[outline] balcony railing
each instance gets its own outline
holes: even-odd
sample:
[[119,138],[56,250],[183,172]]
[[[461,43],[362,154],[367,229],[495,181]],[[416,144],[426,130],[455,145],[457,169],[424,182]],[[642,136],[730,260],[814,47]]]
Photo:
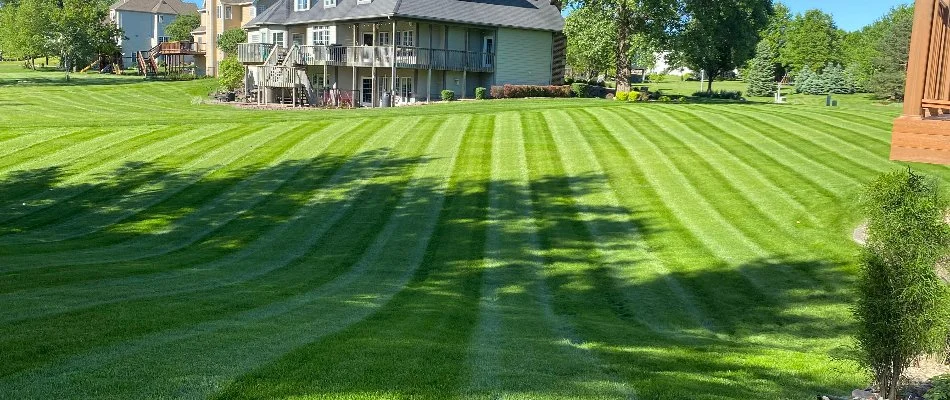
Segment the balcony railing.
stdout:
[[[296,50],[289,53],[285,65],[339,66],[352,67],[393,67],[404,68],[483,72],[494,72],[495,53],[477,52],[458,50],[434,49],[399,46],[394,48],[390,46],[338,46],[304,45],[296,46]],[[260,44],[241,44],[238,48],[239,59],[244,63],[264,63],[274,45]]]
[[244,43],[238,45],[238,58],[240,62],[250,64],[260,64],[265,62],[268,58],[275,46],[274,44],[260,43]]

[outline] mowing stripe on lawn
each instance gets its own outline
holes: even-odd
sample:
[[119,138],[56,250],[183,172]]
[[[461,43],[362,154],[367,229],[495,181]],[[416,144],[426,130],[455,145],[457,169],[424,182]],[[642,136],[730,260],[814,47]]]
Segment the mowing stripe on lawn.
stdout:
[[[549,290],[542,274],[544,266],[531,205],[523,132],[519,129],[518,114],[498,114],[495,126],[495,132],[506,132],[493,137],[489,213],[485,243],[483,276],[478,327],[470,340],[469,361],[473,374],[466,394],[492,397],[515,398],[527,396],[533,398],[575,398],[582,395],[589,398],[632,398],[632,393],[627,386],[602,372],[594,355],[569,344],[576,335],[566,321],[553,312]],[[567,382],[577,376],[598,383],[587,388],[579,388]],[[533,391],[539,387],[554,391],[557,395]]]
[[[404,206],[390,219],[358,263],[352,269],[330,282],[304,294],[218,321],[210,321],[184,329],[152,335],[85,354],[53,367],[13,375],[0,380],[0,389],[17,397],[33,397],[41,393],[62,398],[85,397],[105,390],[116,396],[160,396],[164,393],[175,393],[182,397],[204,397],[219,389],[221,385],[300,346],[341,330],[362,320],[390,301],[406,284],[421,264],[444,203],[449,176],[454,167],[463,135],[448,128],[446,123],[426,152],[434,157],[431,162],[419,166],[401,202]],[[156,381],[153,376],[180,376],[177,380]],[[76,370],[98,379],[88,380],[76,375]],[[414,232],[416,235],[402,235],[401,232]],[[101,378],[115,375],[116,380]]]
[[[192,127],[165,139],[151,143],[127,154],[120,158],[113,159],[57,182],[55,187],[64,189],[56,191],[55,196],[33,196],[22,203],[26,204],[0,215],[0,223],[7,223],[13,219],[22,218],[44,210],[54,205],[61,205],[67,200],[74,199],[93,187],[92,183],[97,181],[108,182],[110,177],[123,177],[135,171],[138,166],[148,164],[154,160],[179,150],[205,138],[218,134],[225,130],[227,126],[214,125],[198,128]],[[231,131],[249,131],[254,128],[242,127],[232,127]]]
[[[387,154],[388,150],[377,158],[378,162],[366,165],[352,162],[340,169],[323,185],[321,190],[283,224],[262,235],[254,242],[236,252],[196,268],[167,270],[162,272],[89,282],[30,291],[29,301],[11,306],[0,312],[0,321],[12,321],[71,311],[75,309],[120,301],[185,293],[238,283],[262,276],[289,265],[304,256],[353,206],[359,195],[379,172],[376,168]],[[389,149],[404,136],[376,133],[370,141],[366,141],[362,150]],[[15,292],[9,295],[0,294],[0,304],[17,299]],[[350,184],[351,188],[336,188],[342,181],[358,175]],[[290,246],[279,246],[287,237],[300,238]],[[391,122],[384,120],[374,124],[383,127]],[[117,295],[115,288],[123,288]],[[381,139],[389,140],[380,144]]]
[[62,147],[71,145],[99,135],[100,131],[95,128],[70,128],[68,129],[54,129],[61,133],[50,136],[39,134],[25,134],[20,138],[14,140],[0,151],[0,173],[5,175],[9,173],[9,169],[23,162],[39,156],[53,152]]
[[[832,127],[834,131],[841,131],[853,133],[860,138],[890,147],[890,139],[889,135],[882,135],[879,133],[884,133],[889,134],[893,126],[893,121],[887,122],[880,122],[876,124],[868,124],[866,119],[861,116],[850,114],[829,112],[825,111],[819,113],[803,114],[789,108],[783,107],[771,107],[766,111],[770,114],[779,115],[787,119],[792,117],[810,121],[812,123]],[[863,127],[865,129],[857,129],[850,127],[856,125]],[[829,118],[841,123],[839,124],[829,122]],[[848,115],[852,118],[844,118],[843,115]],[[864,142],[863,145],[873,144]],[[821,118],[815,118],[819,114]]]

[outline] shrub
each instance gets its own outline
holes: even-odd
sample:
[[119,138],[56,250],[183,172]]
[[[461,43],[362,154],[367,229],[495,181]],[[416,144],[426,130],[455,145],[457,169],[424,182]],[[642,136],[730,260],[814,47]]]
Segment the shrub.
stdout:
[[652,99],[652,96],[650,92],[645,90],[640,90],[642,91],[637,92],[636,101],[644,102],[648,101]]
[[239,28],[232,28],[224,31],[218,39],[218,43],[220,50],[226,54],[224,55],[234,55],[237,51],[238,44],[247,42],[247,32]]
[[615,96],[615,100],[624,102],[628,101],[630,97],[630,93],[629,92],[621,91],[617,91]]
[[479,87],[475,89],[475,99],[478,100],[482,100],[486,99],[486,95],[487,89],[483,87]]
[[670,102],[673,100],[668,96],[664,96],[666,95],[659,97],[658,101],[663,102]]
[[494,98],[517,98],[540,97],[553,97],[557,98],[570,97],[571,91],[570,86],[546,86],[524,85],[506,85],[502,86],[493,86],[491,89],[491,96]]
[[927,400],[950,400],[950,375],[944,375],[932,379],[931,382],[934,386],[929,390],[928,390],[924,397]]
[[576,97],[582,98],[586,98],[590,97],[590,85],[585,83],[575,83],[571,85],[571,91],[574,95]]
[[229,92],[233,92],[242,85],[245,75],[244,67],[236,56],[227,56],[219,65],[219,82],[222,88]]
[[721,90],[717,91],[701,91],[693,93],[692,97],[706,99],[733,100],[741,100],[743,93],[740,91],[732,91]]
[[456,100],[456,96],[454,91],[446,89],[441,91],[441,100],[447,102]]
[[950,317],[948,288],[937,275],[935,267],[945,256],[950,248],[950,228],[943,219],[950,204],[938,188],[936,181],[907,170],[899,170],[879,177],[867,187],[862,200],[863,209],[868,219],[868,238],[862,253],[861,268],[857,282],[857,300],[853,310],[857,323],[857,339],[865,363],[874,373],[875,379],[885,397],[896,399],[901,375],[914,359],[920,355],[942,351],[945,345]]

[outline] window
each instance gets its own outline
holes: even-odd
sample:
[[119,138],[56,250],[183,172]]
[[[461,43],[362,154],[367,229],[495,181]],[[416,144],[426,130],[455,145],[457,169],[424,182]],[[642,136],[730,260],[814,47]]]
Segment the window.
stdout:
[[295,11],[305,11],[310,9],[311,3],[310,5],[310,0],[295,0]]
[[224,11],[224,19],[232,19],[232,7],[230,6],[225,6]]
[[396,46],[410,47],[414,47],[414,31],[401,31],[397,32],[396,41]]
[[164,15],[158,15],[158,17],[157,18],[159,23],[163,23],[164,21]]
[[388,46],[392,44],[390,32],[378,32],[377,34],[378,38],[378,42],[377,45],[380,46]]
[[313,87],[322,88],[328,86],[328,83],[322,71],[318,72],[315,72],[311,79],[311,83]]
[[397,83],[397,96],[401,98],[400,100],[404,102],[409,102],[412,97],[413,93],[413,79],[410,77],[399,77]]
[[216,8],[216,12],[218,20],[219,19],[223,19],[224,17],[224,9],[222,5],[218,5]]
[[284,42],[285,35],[284,32],[272,32],[271,37],[271,44],[275,44],[283,46]]
[[159,44],[168,42],[170,41],[170,37],[164,36],[159,36],[158,38],[158,42]]
[[294,45],[296,45],[300,46],[304,45],[305,35],[301,33],[293,33],[291,36],[291,40]]
[[314,26],[312,33],[312,44],[326,46],[331,44],[331,26]]
[[325,8],[329,8],[336,7],[337,3],[337,1],[335,0],[324,0],[324,6]]
[[249,43],[260,43],[261,41],[261,34],[259,33],[251,33],[249,36]]

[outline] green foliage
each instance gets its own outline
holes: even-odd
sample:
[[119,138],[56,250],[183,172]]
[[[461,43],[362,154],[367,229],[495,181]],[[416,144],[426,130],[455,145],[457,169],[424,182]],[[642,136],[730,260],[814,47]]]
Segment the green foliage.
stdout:
[[199,14],[190,14],[186,15],[180,15],[165,28],[165,31],[172,41],[193,41],[193,36],[191,32],[198,28],[201,22]]
[[586,98],[591,97],[591,92],[590,85],[583,83],[575,83],[571,85],[571,92],[577,97],[582,98]]
[[777,91],[777,86],[775,76],[775,54],[771,46],[767,41],[763,40],[757,45],[756,54],[750,63],[746,78],[745,79],[748,84],[748,92],[750,96],[771,96]]
[[816,72],[812,70],[810,66],[806,65],[797,75],[795,79],[795,87],[796,93],[813,94],[820,94],[820,87],[822,86],[820,82],[820,77]]
[[929,390],[928,390],[924,397],[925,400],[950,400],[950,375],[944,375],[932,379],[931,382],[934,386]]
[[855,92],[855,86],[853,81],[839,64],[835,64],[829,63],[825,68],[822,74],[822,80],[827,94],[851,94]]
[[938,188],[936,181],[907,170],[883,174],[867,187],[861,203],[868,220],[868,240],[862,255],[861,270],[857,285],[858,298],[853,310],[858,323],[857,339],[864,356],[864,363],[874,371],[876,380],[885,395],[895,399],[899,379],[905,368],[919,355],[943,350],[950,321],[948,288],[936,274],[935,265],[947,255],[950,242],[950,230],[944,218],[950,204]]
[[237,58],[236,56],[228,56],[220,62],[219,69],[219,83],[226,91],[233,92],[243,84],[245,73],[244,67]]
[[[685,0],[686,21],[677,41],[677,50],[686,64],[696,70],[705,70],[709,76],[714,77],[743,65],[753,56],[759,39],[759,31],[767,26],[772,10],[771,0]],[[708,84],[708,90],[712,89],[712,78]]]
[[717,91],[701,91],[693,93],[691,97],[707,99],[728,100],[742,100],[743,93],[740,91],[734,91],[721,90]]
[[475,99],[478,100],[484,100],[486,99],[487,89],[483,87],[479,87],[475,89]]
[[35,68],[32,64],[33,58],[56,54],[54,41],[57,36],[56,16],[59,11],[54,1],[48,0],[20,0],[18,4],[8,4],[0,8],[0,47],[3,51],[5,58],[27,59],[30,67]]
[[629,100],[630,98],[630,92],[624,91],[617,91],[615,95],[615,100],[625,102]]
[[595,76],[599,73],[608,71],[616,67],[614,53],[616,45],[617,29],[615,21],[605,9],[592,6],[583,6],[573,11],[566,19],[564,31],[567,38],[567,62],[574,71],[582,72],[589,76]]
[[238,45],[247,41],[247,34],[244,30],[237,28],[224,31],[218,41],[218,45],[222,52],[223,52],[227,55],[232,55],[236,53]]
[[871,91],[871,81],[876,69],[873,61],[882,55],[878,44],[896,24],[912,20],[914,8],[909,5],[900,5],[892,9],[887,14],[873,23],[863,28],[859,31],[847,33],[842,41],[841,52],[844,60],[852,72],[859,91]]
[[672,101],[672,99],[668,96],[664,96],[666,95],[659,97],[658,101],[661,102],[667,103]]
[[872,61],[874,71],[869,82],[869,87],[876,97],[898,101],[902,100],[904,96],[906,73],[913,20],[913,14],[905,11],[895,13],[890,24],[879,40],[876,46],[877,54]]
[[447,102],[454,101],[456,100],[456,96],[455,92],[451,90],[446,89],[441,91],[440,96],[441,96],[441,100]]
[[813,71],[819,70],[830,62],[840,62],[840,50],[841,34],[836,25],[832,16],[819,10],[813,9],[807,11],[803,14],[797,14],[791,21],[788,27],[785,44],[782,48],[779,56],[782,63],[788,66],[792,73],[796,73],[809,66]]

